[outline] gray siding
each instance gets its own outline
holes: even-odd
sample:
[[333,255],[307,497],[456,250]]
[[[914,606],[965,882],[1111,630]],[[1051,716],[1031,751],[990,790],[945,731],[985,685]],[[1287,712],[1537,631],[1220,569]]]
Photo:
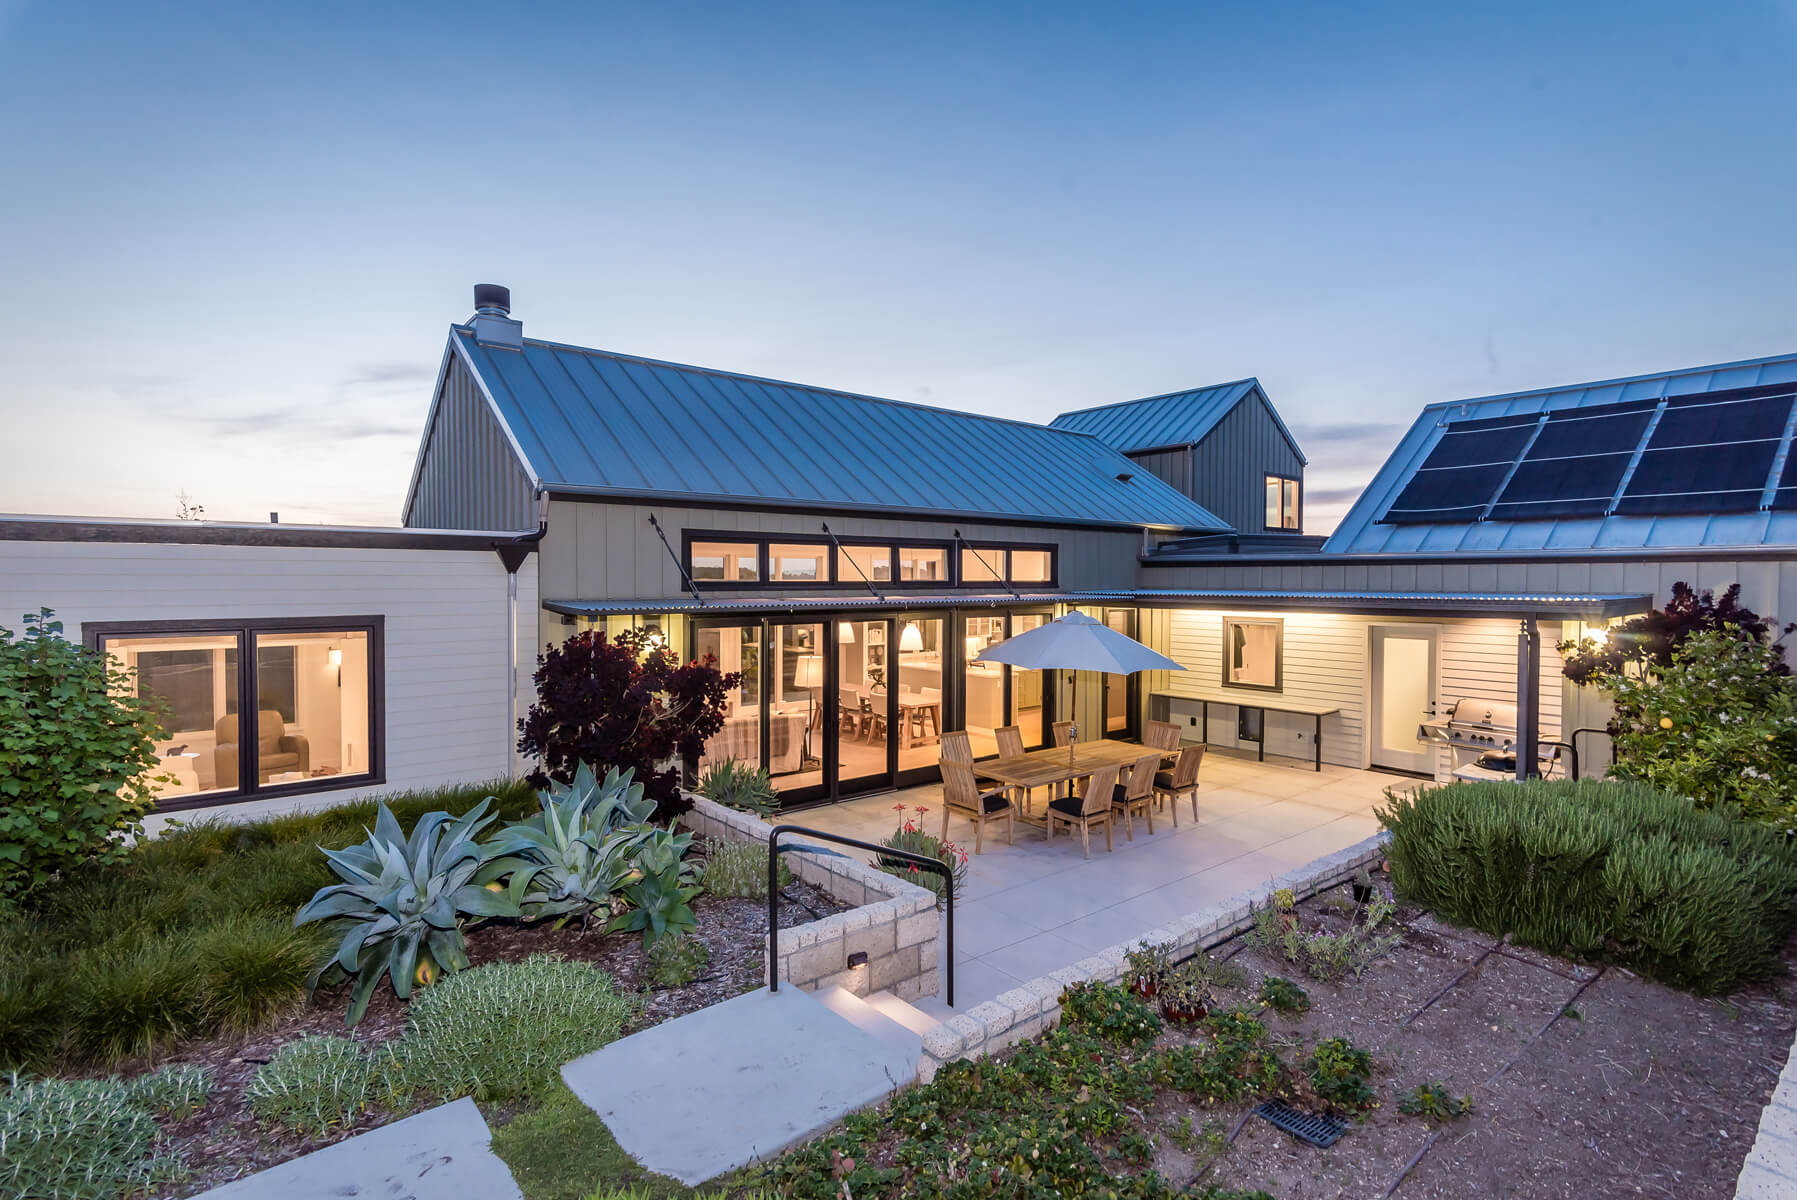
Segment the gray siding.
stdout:
[[480,389],[458,355],[452,354],[431,423],[422,446],[417,488],[402,522],[408,527],[495,530],[535,528],[537,521],[534,487]]
[[1246,397],[1193,449],[1193,488],[1187,494],[1243,533],[1259,533],[1265,529],[1264,475],[1274,474],[1303,479],[1303,463],[1257,392]]
[[[1192,447],[1181,447],[1175,449],[1151,451],[1132,454],[1128,456],[1142,468],[1188,497],[1195,497],[1195,484],[1193,473],[1194,452]],[[1228,519],[1223,513],[1211,510]]]

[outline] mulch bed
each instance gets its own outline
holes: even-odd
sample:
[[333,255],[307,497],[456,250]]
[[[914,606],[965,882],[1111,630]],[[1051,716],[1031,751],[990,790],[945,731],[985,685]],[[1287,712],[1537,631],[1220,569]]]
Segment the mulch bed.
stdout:
[[[276,1024],[247,1037],[193,1043],[143,1069],[175,1063],[201,1064],[211,1070],[214,1086],[208,1105],[194,1116],[169,1126],[170,1149],[182,1155],[190,1171],[181,1182],[159,1194],[165,1198],[187,1197],[406,1116],[374,1109],[322,1138],[260,1127],[248,1111],[243,1094],[257,1070],[285,1044],[308,1035],[349,1036],[372,1047],[398,1038],[406,1030],[406,1007],[383,982],[358,1026],[346,1028],[347,987],[323,992]],[[602,934],[599,920],[586,929],[574,922],[562,929],[494,922],[467,930],[467,947],[472,964],[522,961],[535,954],[552,953],[598,965],[612,975],[621,989],[648,993],[649,1005],[627,1034],[691,1012],[763,985],[767,901],[699,896],[692,904],[697,923],[693,936],[706,945],[711,957],[706,973],[682,988],[659,989],[650,977],[640,933]],[[782,929],[808,923],[848,908],[813,885],[794,880],[782,889],[779,916]]]
[[[1698,999],[1614,967],[1596,968],[1497,943],[1498,938],[1445,925],[1420,910],[1400,906],[1393,920],[1404,940],[1357,978],[1334,985],[1307,978],[1278,952],[1238,938],[1210,952],[1246,973],[1239,986],[1218,989],[1218,1005],[1249,1004],[1267,973],[1292,978],[1309,992],[1311,1010],[1293,1018],[1268,1010],[1261,1016],[1293,1062],[1324,1038],[1341,1035],[1373,1055],[1379,1104],[1327,1150],[1306,1144],[1249,1114],[1252,1103],[1203,1108],[1170,1096],[1159,1100],[1152,1123],[1169,1130],[1187,1116],[1197,1130],[1211,1125],[1210,1141],[1187,1139],[1187,1151],[1162,1137],[1155,1166],[1171,1180],[1266,1191],[1282,1200],[1397,1197],[1401,1200],[1487,1196],[1592,1200],[1602,1197],[1666,1196],[1684,1200],[1729,1198],[1797,1029],[1790,979],[1723,998]],[[1397,1094],[1427,1081],[1474,1100],[1473,1114],[1438,1127],[1397,1110]],[[1343,889],[1299,906],[1302,929],[1339,931],[1353,917]],[[1168,1046],[1203,1036],[1171,1026],[1161,1039]],[[1786,953],[1787,969],[1797,963],[1796,943]]]

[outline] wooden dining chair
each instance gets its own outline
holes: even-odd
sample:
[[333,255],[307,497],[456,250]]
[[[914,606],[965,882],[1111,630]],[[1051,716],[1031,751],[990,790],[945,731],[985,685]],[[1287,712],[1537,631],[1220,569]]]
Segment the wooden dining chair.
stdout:
[[1080,828],[1083,852],[1086,858],[1090,859],[1090,832],[1093,825],[1103,825],[1107,852],[1114,851],[1112,824],[1114,810],[1112,801],[1119,770],[1117,763],[1098,768],[1087,781],[1083,793],[1052,799],[1045,811],[1047,839],[1051,841],[1057,824],[1072,827],[1076,825]]
[[985,824],[1001,816],[1005,819],[1007,842],[1014,845],[1016,806],[1004,790],[980,791],[970,763],[944,758],[941,763],[944,804],[941,840],[948,840],[950,810],[960,810],[972,818],[975,825],[975,855],[983,853],[983,836]]
[[1170,722],[1148,721],[1142,741],[1145,746],[1171,753],[1179,750],[1180,740],[1180,731],[1178,726]]
[[995,730],[998,757],[1003,758],[1019,757],[1025,753],[1024,739],[1019,726],[1012,725],[1001,727]]
[[1194,823],[1198,822],[1198,777],[1206,747],[1202,743],[1183,746],[1172,771],[1156,771],[1154,778],[1154,791],[1158,802],[1168,802],[1171,811],[1174,827],[1178,827],[1178,802],[1183,795],[1190,793]]
[[839,692],[839,733],[857,737],[865,732],[868,717],[867,702],[858,692],[850,688],[841,688]]
[[1153,834],[1154,777],[1160,765],[1161,755],[1157,752],[1140,757],[1136,760],[1126,782],[1114,786],[1113,806],[1123,811],[1127,838],[1133,841],[1133,815],[1138,809],[1146,819],[1149,835]]
[[1066,747],[1071,743],[1073,722],[1069,721],[1059,721],[1053,723],[1052,727],[1054,747]]
[[943,763],[956,762],[970,766],[974,759],[968,734],[963,730],[944,732],[940,742],[940,759]]

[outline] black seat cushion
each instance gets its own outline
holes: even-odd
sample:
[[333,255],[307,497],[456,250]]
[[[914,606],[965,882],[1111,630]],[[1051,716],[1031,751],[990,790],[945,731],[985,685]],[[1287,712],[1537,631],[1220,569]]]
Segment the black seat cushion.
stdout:
[[1154,777],[1154,785],[1159,788],[1170,790],[1174,787],[1173,774],[1171,771],[1158,771]]
[[1011,805],[1007,796],[1001,792],[990,792],[982,795],[981,800],[984,811],[989,814],[1003,811]]
[[1126,803],[1128,792],[1126,785],[1120,784],[1116,784],[1113,790],[1113,803],[1120,805]]
[[1049,808],[1055,811],[1071,816],[1078,817],[1082,815],[1083,799],[1077,796],[1063,796],[1050,801]]

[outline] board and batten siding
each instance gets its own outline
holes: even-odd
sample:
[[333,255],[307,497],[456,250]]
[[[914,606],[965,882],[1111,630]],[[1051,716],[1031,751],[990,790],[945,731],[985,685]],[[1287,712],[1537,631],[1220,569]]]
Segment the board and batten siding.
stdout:
[[452,352],[433,414],[421,447],[416,490],[402,520],[407,527],[485,530],[530,530],[538,525],[535,488],[479,386],[458,355]]
[[1242,533],[1261,533],[1265,528],[1265,475],[1272,474],[1303,480],[1304,463],[1273,417],[1267,402],[1253,392],[1234,407],[1191,451],[1192,488],[1187,494]]
[[[385,783],[219,806],[205,812],[248,817],[336,803],[356,796],[505,776],[514,762],[507,642],[510,635],[506,572],[492,551],[321,548],[96,542],[0,541],[0,625],[18,630],[21,614],[51,607],[70,640],[80,640],[85,622],[380,616],[384,618]],[[538,602],[534,556],[519,569],[519,661],[526,689]]]
[[[1146,689],[1182,696],[1171,707],[1172,719],[1194,737],[1190,722],[1201,715],[1200,697],[1211,700],[1209,742],[1236,748],[1236,707],[1277,703],[1282,698],[1341,709],[1322,723],[1323,761],[1356,769],[1368,765],[1367,722],[1371,631],[1374,626],[1431,626],[1437,631],[1437,702],[1448,703],[1463,697],[1515,702],[1518,623],[1496,619],[1430,621],[1348,614],[1201,609],[1144,609],[1144,640],[1188,668],[1185,672],[1150,672]],[[1222,686],[1223,618],[1276,618],[1283,619],[1283,689],[1276,693]],[[1263,733],[1267,753],[1301,759],[1311,758],[1312,718],[1267,711]],[[1558,623],[1543,628],[1541,730],[1543,738],[1556,739],[1560,728],[1560,658],[1551,646],[1559,637]]]

